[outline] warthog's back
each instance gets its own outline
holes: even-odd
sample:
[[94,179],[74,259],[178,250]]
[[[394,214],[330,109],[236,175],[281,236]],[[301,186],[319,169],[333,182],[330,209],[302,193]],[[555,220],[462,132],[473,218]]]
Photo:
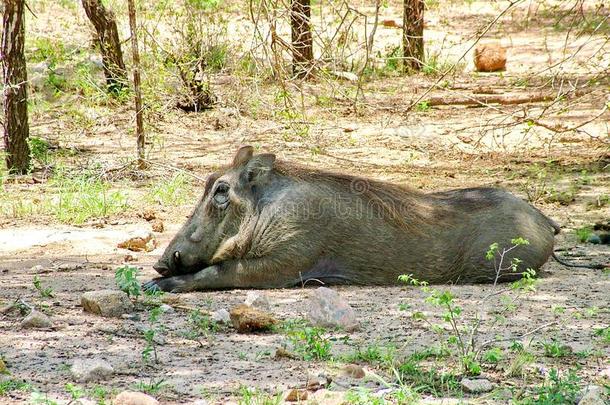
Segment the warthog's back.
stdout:
[[[489,282],[495,279],[494,263],[484,258],[492,243],[497,243],[501,250],[512,246],[511,240],[520,237],[530,242],[510,251],[503,260],[509,264],[513,258],[521,259],[520,271],[539,268],[552,253],[556,225],[531,205],[504,191],[488,188],[465,189],[426,194],[398,185],[341,174],[330,173],[274,161],[276,156],[269,154],[254,155],[251,146],[238,150],[231,166],[208,177],[204,195],[188,221],[172,241],[155,267],[164,277],[151,283],[166,291],[242,287],[272,288],[300,285],[310,279],[331,283],[362,284],[396,284],[400,274],[409,274],[418,279],[433,282]],[[519,277],[516,272],[505,278]]]

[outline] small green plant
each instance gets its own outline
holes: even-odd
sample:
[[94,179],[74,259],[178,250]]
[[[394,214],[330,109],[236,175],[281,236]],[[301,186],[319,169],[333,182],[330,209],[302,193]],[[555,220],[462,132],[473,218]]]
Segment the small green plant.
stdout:
[[185,203],[188,201],[191,194],[191,181],[187,176],[181,173],[179,173],[169,179],[161,181],[161,182],[153,187],[151,191],[147,194],[146,199],[150,202],[165,206],[177,206]]
[[503,353],[501,348],[497,347],[493,347],[483,353],[482,358],[484,362],[489,363],[495,364],[500,362],[503,358]]
[[529,396],[525,399],[516,403],[519,405],[559,405],[575,403],[580,389],[579,385],[580,379],[574,371],[570,370],[566,376],[562,377],[557,369],[551,369],[549,373],[549,378],[543,385],[535,389],[533,395]]
[[544,351],[544,354],[549,357],[558,358],[567,356],[571,354],[571,350],[570,350],[569,346],[563,345],[555,339],[549,341],[541,342],[541,345]]
[[34,136],[30,136],[27,141],[30,149],[31,158],[36,160],[43,165],[47,165],[49,162],[49,150],[50,146],[47,141],[39,137]]
[[140,381],[133,384],[133,388],[138,391],[140,391],[148,394],[154,396],[158,395],[167,385],[164,379],[154,380],[156,379],[152,378],[148,382]]
[[241,386],[237,392],[238,400],[238,405],[278,405],[282,403],[282,393],[270,394],[257,388],[253,388],[245,386]]
[[209,316],[210,315],[204,314],[198,310],[194,310],[190,312],[188,320],[188,328],[184,335],[187,339],[197,341],[201,347],[205,346],[202,339],[207,339],[220,330],[220,325]]
[[8,394],[14,391],[29,391],[33,388],[31,385],[21,380],[13,379],[0,379],[0,397],[6,396]]
[[65,387],[66,392],[69,393],[72,401],[76,401],[80,398],[84,397],[85,393],[82,387],[77,386],[71,383],[66,383],[64,387]]
[[602,328],[598,328],[594,330],[594,336],[601,340],[601,342],[605,344],[606,345],[610,345],[610,326]]
[[53,289],[50,287],[45,287],[47,288],[42,287],[42,285],[41,281],[38,276],[34,276],[33,283],[34,288],[37,290],[42,298],[50,298],[54,297],[53,293]]
[[424,112],[428,111],[431,107],[428,101],[421,101],[414,107],[416,107],[416,111],[423,112]]
[[124,265],[119,267],[115,271],[115,281],[119,289],[126,293],[129,297],[133,299],[137,299],[141,295],[142,291],[140,282],[136,279],[140,271],[137,267],[129,265]]
[[575,230],[575,233],[579,242],[583,243],[587,242],[593,233],[592,227],[588,226],[584,226]]
[[143,330],[142,334],[145,341],[145,346],[141,353],[142,360],[148,363],[151,359],[151,354],[155,364],[159,362],[157,346],[159,346],[157,342],[160,336],[164,333],[165,329],[159,320],[164,312],[161,306],[155,306],[148,311],[148,327]]
[[331,351],[332,345],[329,339],[324,336],[324,329],[317,327],[306,326],[301,320],[296,322],[288,322],[284,324],[283,328],[286,332],[289,341],[294,352],[304,360],[326,360],[332,357]]

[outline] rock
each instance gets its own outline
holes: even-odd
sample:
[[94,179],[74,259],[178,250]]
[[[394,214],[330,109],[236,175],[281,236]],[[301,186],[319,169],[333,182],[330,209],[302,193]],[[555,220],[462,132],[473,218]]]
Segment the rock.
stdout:
[[332,391],[325,389],[321,389],[308,396],[310,401],[310,402],[315,404],[334,405],[341,405],[345,403],[345,392],[336,391]]
[[157,215],[155,211],[152,209],[147,209],[138,214],[138,215],[147,221],[149,221],[149,222],[154,220],[157,219]]
[[173,307],[167,304],[163,304],[159,306],[160,310],[164,313],[174,313],[175,311]]
[[328,328],[340,328],[349,331],[353,331],[359,327],[355,312],[351,306],[333,290],[325,287],[320,287],[313,292],[308,301],[308,318],[313,325]]
[[60,263],[56,268],[58,272],[68,272],[73,271],[84,268],[84,265],[81,263]]
[[21,322],[21,326],[25,328],[34,328],[38,329],[43,328],[47,328],[51,327],[52,323],[48,316],[38,311],[32,310],[29,315],[24,318]]
[[241,333],[266,330],[270,329],[277,321],[274,317],[267,313],[248,306],[244,304],[241,304],[231,309],[230,314],[231,321],[236,330]]
[[245,305],[258,309],[265,311],[270,311],[270,303],[267,295],[266,294],[254,291],[249,291],[245,300]]
[[98,70],[102,71],[104,67],[103,60],[101,56],[102,55],[93,54],[95,55],[90,55],[88,59],[91,65]]
[[118,290],[98,290],[86,292],[81,296],[81,304],[85,312],[89,312],[106,317],[120,317],[122,314],[131,312],[133,309],[133,305],[125,292]]
[[52,271],[49,269],[44,268],[42,265],[35,265],[29,270],[32,272],[38,274],[48,273]]
[[609,366],[604,369],[600,371],[599,376],[603,378],[609,378],[610,380],[610,366]]
[[491,72],[505,70],[506,66],[506,49],[498,44],[480,44],[475,48],[474,59],[475,69],[480,72]]
[[580,394],[581,398],[578,402],[578,405],[602,405],[606,404],[606,403],[603,397],[603,392],[601,387],[596,385],[590,385],[583,389]]
[[164,224],[162,220],[157,219],[152,222],[152,230],[155,232],[160,233],[164,232]]
[[77,381],[81,382],[100,381],[109,378],[114,372],[113,368],[107,361],[97,358],[92,359],[76,359],[70,369],[72,375]]
[[149,252],[155,249],[156,245],[156,241],[152,233],[147,231],[143,231],[132,234],[126,241],[122,242],[117,245],[118,248],[127,249],[133,251],[142,251]]
[[297,359],[300,357],[299,356],[289,351],[282,347],[278,347],[276,350],[275,357],[276,359],[285,358],[293,359]]
[[231,320],[229,312],[225,309],[223,309],[225,308],[214,311],[211,315],[212,320],[218,323],[222,323],[227,324],[231,323]]
[[485,393],[493,390],[493,385],[489,380],[485,379],[473,379],[463,378],[461,382],[461,386],[466,392],[475,394],[480,393]]
[[156,399],[146,394],[139,392],[127,391],[123,391],[117,395],[113,401],[113,405],[158,405],[159,403]]
[[308,390],[291,389],[286,395],[284,400],[287,402],[296,402],[303,401],[307,400],[308,394]]
[[306,388],[310,390],[317,390],[321,388],[325,388],[329,386],[332,380],[323,372],[309,372],[307,376]]
[[359,379],[365,377],[366,374],[364,370],[361,366],[352,364],[347,364],[342,370],[342,374],[349,377]]

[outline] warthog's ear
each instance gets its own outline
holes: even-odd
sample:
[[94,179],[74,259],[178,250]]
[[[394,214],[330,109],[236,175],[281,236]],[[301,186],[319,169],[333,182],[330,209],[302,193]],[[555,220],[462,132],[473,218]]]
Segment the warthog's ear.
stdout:
[[249,146],[243,146],[239,148],[235,155],[232,163],[233,167],[238,167],[244,165],[251,159],[253,155],[254,149],[253,147],[248,145]]
[[276,157],[274,154],[260,154],[256,155],[249,160],[244,170],[245,176],[248,182],[259,182],[263,181],[273,168]]

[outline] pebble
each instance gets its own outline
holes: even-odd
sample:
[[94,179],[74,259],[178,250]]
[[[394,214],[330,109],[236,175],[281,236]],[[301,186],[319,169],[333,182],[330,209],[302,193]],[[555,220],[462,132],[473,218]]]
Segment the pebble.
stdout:
[[106,317],[118,317],[133,310],[133,305],[125,292],[118,290],[111,290],[101,290],[85,292],[81,297],[81,304],[85,312],[89,312]]
[[21,326],[25,328],[32,328],[36,329],[47,328],[51,327],[52,323],[48,316],[38,311],[33,310],[32,312],[21,321]]
[[355,310],[334,290],[324,287],[320,287],[313,292],[309,298],[308,303],[309,310],[307,315],[309,320],[313,325],[328,328],[339,328],[348,331],[353,331],[358,328],[359,324],[356,318]]
[[248,291],[245,301],[245,305],[261,310],[266,311],[270,311],[270,302],[268,297],[266,294],[254,291]]
[[485,393],[493,390],[493,385],[489,380],[485,379],[474,379],[464,378],[461,382],[461,386],[466,392],[475,394],[480,393]]
[[128,391],[123,391],[116,396],[113,401],[113,405],[158,405],[159,403],[156,399],[146,394],[140,392]]
[[114,373],[114,369],[107,361],[97,358],[92,359],[79,359],[75,360],[70,370],[72,375],[77,381],[81,382],[98,381],[107,379]]
[[225,308],[214,311],[211,315],[212,320],[218,323],[222,323],[227,324],[231,323],[231,320],[229,312],[225,309],[223,309]]

